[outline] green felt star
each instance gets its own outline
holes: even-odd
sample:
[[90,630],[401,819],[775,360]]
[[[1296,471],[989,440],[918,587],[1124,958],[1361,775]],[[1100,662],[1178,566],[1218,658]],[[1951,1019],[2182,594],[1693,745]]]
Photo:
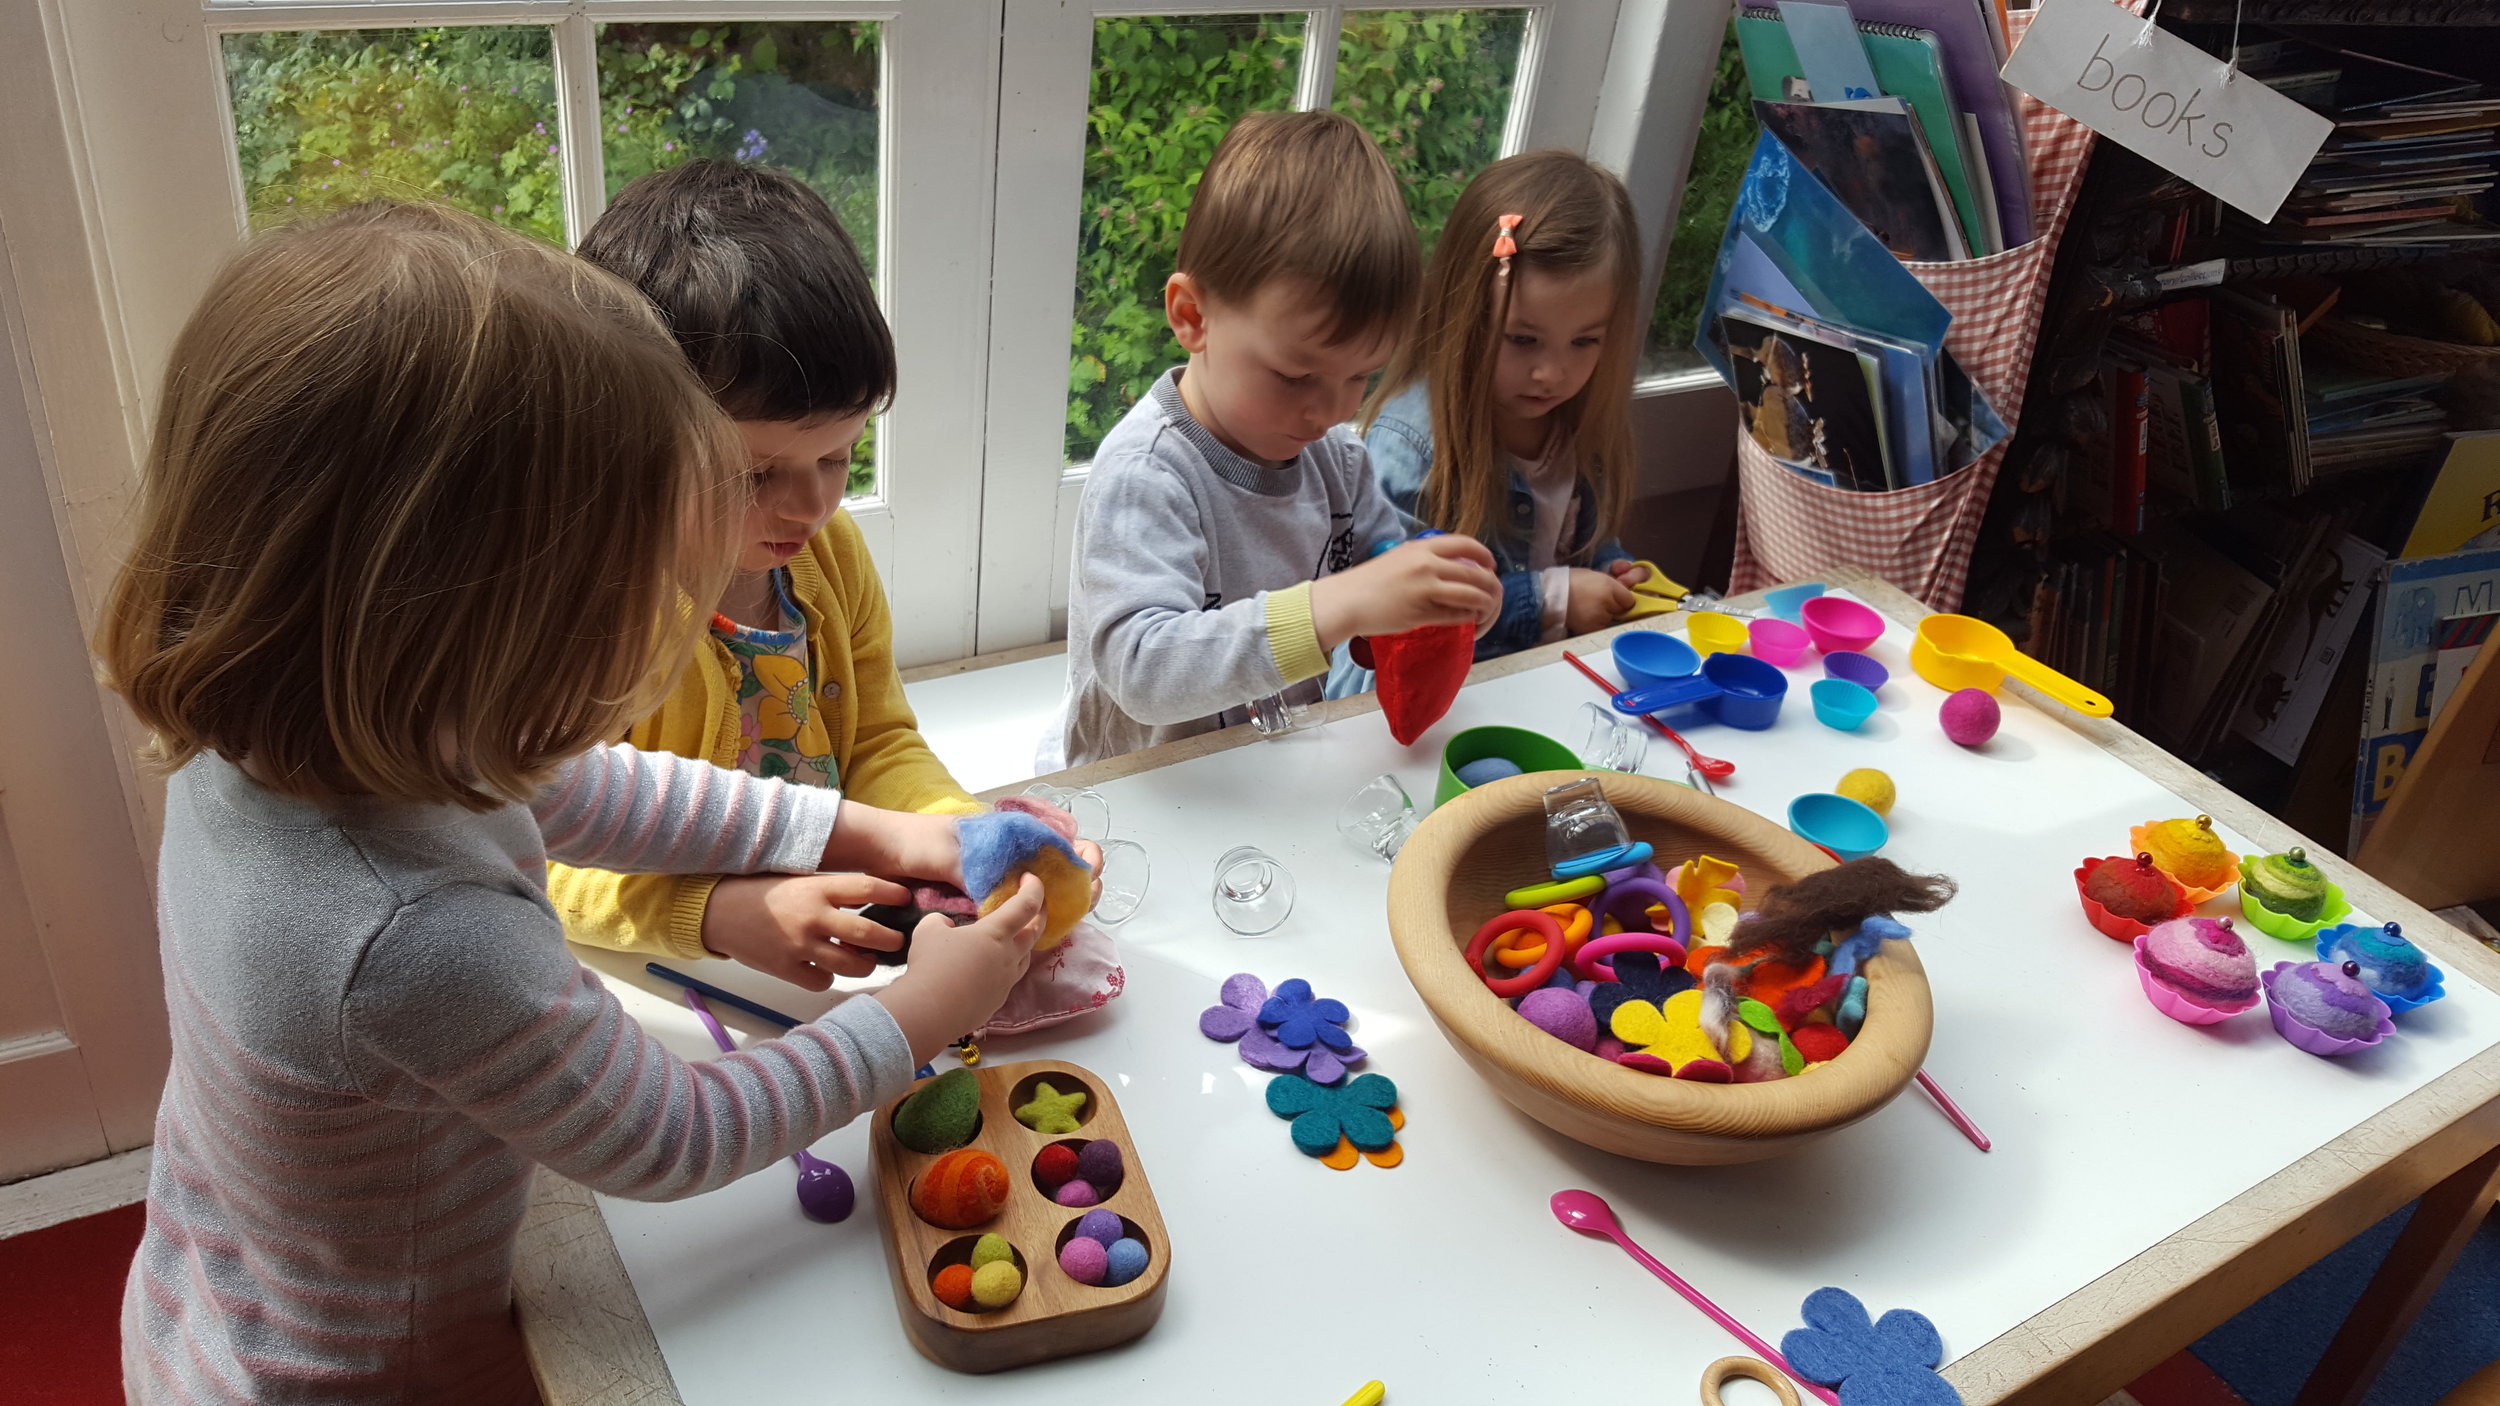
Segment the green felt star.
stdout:
[[1048,1082],[1037,1083],[1035,1099],[1014,1109],[1014,1116],[1034,1132],[1045,1134],[1067,1134],[1076,1132],[1080,1126],[1077,1114],[1087,1101],[1088,1094],[1081,1088],[1062,1095]]

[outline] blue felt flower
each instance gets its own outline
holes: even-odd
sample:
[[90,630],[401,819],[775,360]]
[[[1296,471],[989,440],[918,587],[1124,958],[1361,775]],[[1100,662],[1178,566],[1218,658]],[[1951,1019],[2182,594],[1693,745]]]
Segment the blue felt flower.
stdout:
[[1258,1024],[1272,1027],[1275,1040],[1288,1048],[1307,1049],[1316,1042],[1338,1051],[1351,1049],[1351,1040],[1342,1027],[1351,1015],[1345,1004],[1332,999],[1316,998],[1307,980],[1292,978],[1279,984],[1258,1012]]
[[1930,1319],[1914,1311],[1895,1308],[1873,1322],[1860,1300],[1845,1290],[1826,1286],[1807,1297],[1801,1313],[1808,1327],[1788,1332],[1781,1341],[1781,1352],[1804,1379],[1838,1389],[1841,1406],[1961,1406],[1960,1394],[1934,1370],[1943,1357],[1942,1341]]
[[1619,953],[1608,960],[1618,980],[1597,983],[1589,990],[1589,1000],[1601,1034],[1607,1029],[1616,1008],[1635,1000],[1662,1006],[1667,999],[1698,984],[1695,977],[1682,966],[1667,966],[1658,953],[1632,951]]
[[1283,1074],[1270,1081],[1265,1094],[1270,1111],[1292,1121],[1291,1136],[1298,1149],[1316,1158],[1337,1149],[1341,1138],[1364,1152],[1380,1152],[1392,1143],[1396,1131],[1386,1114],[1398,1102],[1394,1082],[1378,1074],[1363,1074],[1334,1089],[1317,1084],[1299,1074]]

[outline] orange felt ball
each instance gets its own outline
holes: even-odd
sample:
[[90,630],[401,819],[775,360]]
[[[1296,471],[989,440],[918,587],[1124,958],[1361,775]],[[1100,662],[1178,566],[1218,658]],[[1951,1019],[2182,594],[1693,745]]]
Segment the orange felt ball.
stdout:
[[967,1148],[941,1155],[914,1183],[909,1196],[915,1212],[930,1224],[953,1229],[969,1229],[993,1219],[1005,1205],[1009,1189],[1006,1169],[995,1156],[983,1150]]
[[969,1312],[976,1306],[972,1289],[974,1273],[969,1264],[948,1265],[937,1273],[932,1286],[934,1295],[947,1306]]

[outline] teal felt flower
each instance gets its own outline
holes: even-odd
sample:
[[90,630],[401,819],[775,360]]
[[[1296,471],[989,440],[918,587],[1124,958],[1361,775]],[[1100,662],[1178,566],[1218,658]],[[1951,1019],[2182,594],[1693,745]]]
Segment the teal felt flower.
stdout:
[[1394,1082],[1377,1074],[1364,1074],[1336,1087],[1322,1086],[1299,1074],[1287,1073],[1274,1078],[1266,1088],[1266,1103],[1274,1114],[1292,1120],[1291,1135],[1297,1148],[1312,1157],[1323,1157],[1338,1147],[1341,1138],[1363,1152],[1378,1152],[1390,1146],[1396,1131],[1386,1114],[1398,1102]]

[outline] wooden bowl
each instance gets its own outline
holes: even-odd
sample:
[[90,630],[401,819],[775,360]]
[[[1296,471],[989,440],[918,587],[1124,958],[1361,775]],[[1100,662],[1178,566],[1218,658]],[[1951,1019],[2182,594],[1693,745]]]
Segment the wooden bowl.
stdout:
[[1546,873],[1542,796],[1548,788],[1589,775],[1600,781],[1635,839],[1649,842],[1662,869],[1705,854],[1740,865],[1749,896],[1832,865],[1827,855],[1783,828],[1732,804],[1657,779],[1612,773],[1550,772],[1499,779],[1437,808],[1417,829],[1395,861],[1388,896],[1389,926],[1400,960],[1442,1033],[1499,1094],[1527,1115],[1576,1141],[1635,1159],[1678,1165],[1736,1164],[1787,1153],[1876,1112],[1906,1087],[1924,1060],[1932,1030],[1932,998],[1922,967],[1909,942],[1889,941],[1863,967],[1869,983],[1866,1019],[1857,1038],[1834,1061],[1797,1077],[1756,1084],[1703,1084],[1638,1072],[1579,1050],[1530,1024],[1484,986],[1463,960],[1463,945],[1482,923],[1504,910],[1503,894]]

